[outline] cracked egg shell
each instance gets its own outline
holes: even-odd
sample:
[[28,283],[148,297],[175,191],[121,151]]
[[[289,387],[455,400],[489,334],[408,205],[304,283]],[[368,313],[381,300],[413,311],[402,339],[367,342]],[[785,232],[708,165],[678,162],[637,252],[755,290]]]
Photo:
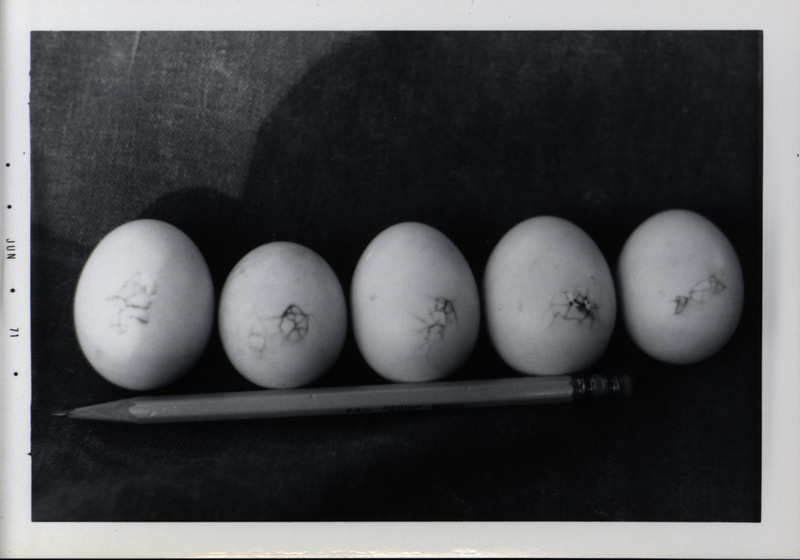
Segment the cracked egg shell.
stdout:
[[677,209],[662,212],[652,216],[637,227],[623,246],[617,266],[617,274],[622,314],[627,331],[636,344],[648,355],[666,363],[685,364],[698,362],[716,353],[726,344],[738,325],[744,300],[743,277],[738,257],[728,238],[709,219],[688,210]]
[[177,380],[193,366],[203,353],[213,329],[214,311],[214,294],[210,271],[198,248],[186,234],[166,222],[143,219],[126,223],[109,232],[93,250],[83,268],[76,288],[73,310],[76,333],[80,347],[89,362],[98,373],[113,384],[127,389],[141,391],[159,388]]
[[445,378],[462,366],[470,356],[478,336],[480,321],[479,292],[472,272],[465,258],[453,242],[437,229],[422,223],[406,222],[391,226],[377,235],[365,249],[355,268],[351,288],[351,312],[356,343],[367,364],[380,376],[394,382],[426,382]]
[[276,241],[258,247],[247,254],[232,269],[222,289],[219,306],[219,331],[224,351],[237,371],[252,383],[265,388],[295,388],[310,384],[327,372],[337,360],[345,343],[348,322],[346,301],[342,287],[334,271],[322,257],[309,248],[292,242]]
[[616,319],[616,295],[612,274],[602,253],[587,233],[569,221],[554,216],[541,216],[528,219],[516,225],[503,236],[491,253],[484,274],[484,305],[489,337],[501,358],[514,369],[524,374],[541,375],[569,374],[587,368],[601,357],[609,343]]

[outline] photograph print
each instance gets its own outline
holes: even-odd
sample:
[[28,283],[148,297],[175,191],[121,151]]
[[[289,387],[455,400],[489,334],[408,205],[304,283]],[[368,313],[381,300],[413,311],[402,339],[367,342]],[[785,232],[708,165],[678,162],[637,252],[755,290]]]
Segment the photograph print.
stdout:
[[[763,39],[761,31],[630,31],[496,31],[32,32],[30,37],[32,394],[31,399],[31,509],[33,522],[496,521],[757,522],[761,520],[761,435]],[[320,395],[358,390],[364,398],[409,387],[485,387],[508,382],[563,383],[590,398],[510,406],[393,408],[374,414],[355,406],[336,414],[153,423],[80,418],[68,411],[126,399],[254,393]]]

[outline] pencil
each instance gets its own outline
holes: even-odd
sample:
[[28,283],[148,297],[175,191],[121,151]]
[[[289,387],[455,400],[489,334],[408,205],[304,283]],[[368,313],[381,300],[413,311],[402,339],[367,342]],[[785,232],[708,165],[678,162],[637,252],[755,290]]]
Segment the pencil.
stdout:
[[57,415],[73,418],[140,424],[253,419],[325,415],[434,410],[474,407],[551,404],[610,396],[629,396],[633,387],[629,375],[592,375],[582,376],[525,377],[487,380],[390,384],[369,386],[259,390],[239,392],[182,395],[140,396],[78,408]]

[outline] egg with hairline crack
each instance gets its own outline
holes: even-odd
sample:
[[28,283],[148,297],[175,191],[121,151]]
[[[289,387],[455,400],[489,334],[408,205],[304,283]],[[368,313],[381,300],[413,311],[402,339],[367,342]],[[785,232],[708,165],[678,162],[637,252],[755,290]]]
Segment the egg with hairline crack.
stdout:
[[663,362],[675,364],[690,364],[709,358],[720,350],[732,336],[739,322],[743,307],[744,285],[742,269],[735,249],[723,232],[712,222],[696,212],[680,209],[672,209],[653,215],[635,229],[626,241],[619,258],[617,272],[622,312],[627,331],[635,343],[647,354]]
[[335,272],[321,256],[308,247],[288,241],[274,241],[253,249],[234,266],[224,284],[220,298],[218,328],[224,351],[232,364],[241,375],[256,385],[266,388],[295,388],[311,384],[324,375],[336,362],[344,346],[348,326],[347,307],[344,292]]
[[362,355],[370,367],[381,376],[394,382],[425,382],[443,379],[457,371],[469,358],[477,339],[480,325],[480,305],[478,288],[468,262],[453,242],[440,231],[426,224],[414,222],[404,222],[392,226],[379,233],[366,247],[355,268],[351,288],[351,311],[355,340]]
[[609,343],[616,321],[616,295],[612,274],[601,251],[588,234],[571,222],[555,216],[537,216],[513,226],[499,241],[490,255],[484,274],[484,305],[489,337],[501,358],[514,369],[524,374],[543,375],[567,374],[588,368],[601,357]]
[[126,223],[109,232],[92,251],[80,275],[76,289],[73,310],[77,338],[84,355],[95,370],[111,383],[127,389],[140,391],[156,389],[176,381],[194,365],[203,353],[213,329],[214,319],[214,289],[209,269],[199,249],[187,235],[173,225],[157,220],[142,219]]

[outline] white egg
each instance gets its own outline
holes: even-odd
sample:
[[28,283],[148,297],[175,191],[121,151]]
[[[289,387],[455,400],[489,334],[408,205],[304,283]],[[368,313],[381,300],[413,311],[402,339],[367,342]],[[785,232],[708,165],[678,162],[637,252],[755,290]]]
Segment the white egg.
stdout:
[[469,265],[460,251],[443,233],[422,223],[406,222],[391,226],[373,239],[362,255],[355,269],[351,289],[351,308],[355,339],[359,349],[371,368],[386,379],[399,382],[425,382],[443,378],[453,373],[467,361],[476,342],[480,324],[480,306],[478,289]]
[[612,274],[599,248],[585,232],[571,222],[553,216],[540,216],[523,221],[506,233],[493,250],[487,263],[484,278],[484,302],[488,333],[494,346],[503,360],[514,369],[524,374],[553,375],[570,373],[587,368],[603,354],[611,338],[616,316],[616,297]]
[[224,350],[236,370],[254,384],[267,388],[293,388],[310,384],[327,372],[337,360],[345,342],[348,322],[346,301],[342,287],[335,273],[326,261],[314,251],[296,243],[277,241],[260,246],[243,257],[231,271],[223,287],[219,308],[219,331]]
[[686,364],[700,361],[718,352],[731,337],[739,321],[743,305],[744,289],[742,270],[734,248],[722,232],[705,217],[687,210],[669,210],[652,216],[638,227],[627,240],[620,255],[617,272],[622,312],[628,333],[637,345],[650,356],[667,363]]
[[172,225],[156,220],[137,220],[122,225],[107,234],[93,250],[82,271],[77,285],[73,309],[76,332],[81,349],[94,369],[109,381],[121,387],[133,390],[152,390],[173,382],[194,365],[204,351],[213,328],[214,310],[214,294],[210,272],[199,250],[187,235]]

